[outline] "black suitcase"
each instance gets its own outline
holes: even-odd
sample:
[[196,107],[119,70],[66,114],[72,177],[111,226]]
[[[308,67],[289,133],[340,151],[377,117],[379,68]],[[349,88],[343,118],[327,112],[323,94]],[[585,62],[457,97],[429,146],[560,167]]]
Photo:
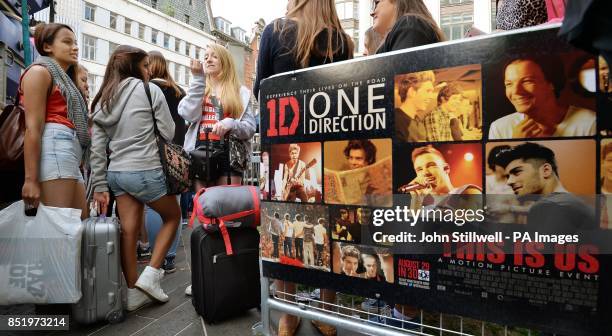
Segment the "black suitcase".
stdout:
[[253,228],[228,228],[233,250],[233,255],[227,255],[223,239],[220,233],[207,233],[201,225],[194,229],[191,235],[192,302],[196,311],[207,323],[214,323],[242,313],[250,309],[259,307],[260,303],[259,242],[259,232]]

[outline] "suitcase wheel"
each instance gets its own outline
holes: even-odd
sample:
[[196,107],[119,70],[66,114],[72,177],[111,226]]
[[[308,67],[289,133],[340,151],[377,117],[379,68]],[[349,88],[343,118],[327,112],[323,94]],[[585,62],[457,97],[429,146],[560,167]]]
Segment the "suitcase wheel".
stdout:
[[116,310],[118,311],[113,311],[109,313],[107,317],[107,321],[111,324],[114,324],[119,323],[123,321],[125,316],[122,310]]

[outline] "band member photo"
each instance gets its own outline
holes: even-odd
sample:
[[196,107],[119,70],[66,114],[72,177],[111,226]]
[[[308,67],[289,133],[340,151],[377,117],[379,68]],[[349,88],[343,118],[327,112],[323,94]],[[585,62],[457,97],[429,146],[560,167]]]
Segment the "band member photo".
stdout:
[[489,222],[504,223],[525,224],[529,207],[531,203],[528,199],[524,198],[520,200],[506,182],[507,180],[504,168],[498,160],[497,155],[502,151],[511,149],[511,145],[497,145],[497,143],[490,143],[487,145],[486,172],[485,180],[486,184],[485,189],[487,206],[486,207]]
[[333,204],[370,205],[381,206],[390,206],[392,202],[392,177],[391,148],[392,144],[390,139],[362,139],[358,140],[325,142],[325,167],[324,171],[325,197],[325,202]]
[[482,160],[481,156],[482,146],[476,142],[470,144],[456,144],[426,145],[422,146],[414,145],[403,145],[396,154],[400,157],[411,157],[411,163],[397,161],[397,165],[403,165],[403,169],[395,168],[397,181],[406,181],[398,187],[398,192],[411,195],[410,207],[414,209],[424,206],[434,205],[439,206],[450,206],[454,208],[479,208],[481,197],[448,197],[444,195],[482,195]]
[[600,170],[601,174],[600,180],[601,192],[600,200],[601,208],[601,227],[603,228],[612,229],[612,139],[603,139],[601,142],[601,166]]
[[599,78],[599,92],[601,92],[599,103],[599,123],[600,134],[604,136],[612,136],[612,113],[609,112],[612,111],[612,80],[610,76],[610,72],[609,65],[601,55],[599,58],[599,72],[598,70]]
[[365,253],[361,253],[361,262],[365,270],[362,274],[363,278],[365,279],[377,281],[382,281],[386,278],[381,274],[380,269],[379,260],[377,255]]
[[330,241],[328,234],[327,207],[310,205],[306,207],[289,203],[275,203],[263,202],[261,213],[262,220],[261,243],[261,256],[263,260],[281,263],[299,267],[315,268],[326,271],[330,271],[330,255],[329,251]]
[[[594,110],[594,99],[587,97],[583,94],[586,90],[576,90],[575,85],[567,85],[567,77],[573,75],[566,73],[563,59],[560,55],[548,54],[544,56],[524,56],[511,59],[502,64],[503,73],[499,83],[492,87],[492,92],[499,92],[490,98],[491,107],[489,116],[492,120],[489,131],[489,139],[537,138],[548,137],[571,137],[596,135],[596,114]],[[512,106],[512,110],[505,112],[505,106],[498,103],[503,92],[507,100]],[[503,83],[503,88],[498,86]]]
[[359,244],[361,243],[362,231],[368,232],[368,225],[372,222],[370,221],[371,211],[369,208],[339,207],[330,207],[331,220],[332,226],[332,239],[339,241],[349,241]]
[[291,143],[293,144],[273,145],[270,157],[272,174],[272,199],[277,200],[293,202],[310,203],[318,203],[322,201],[321,184],[321,148],[320,143]]
[[393,274],[393,256],[388,249],[380,248],[373,248],[369,246],[350,244],[338,242],[334,242],[333,256],[334,262],[334,273],[376,281],[385,281],[389,283],[394,283]]
[[396,134],[400,140],[408,142],[438,142],[449,141],[478,140],[482,138],[482,118],[481,97],[482,85],[480,65],[467,65],[463,66],[399,75],[395,77],[395,112]]
[[[586,140],[573,140],[581,143],[571,144],[572,141],[557,141],[564,143],[556,146],[565,148],[572,147],[576,151],[583,145],[580,150],[592,154],[591,159],[580,161],[583,169],[577,174],[564,177],[565,172],[560,169],[555,151],[541,143],[527,142],[518,144],[497,154],[497,162],[505,169],[506,183],[518,198],[533,195],[537,197],[527,213],[527,229],[538,232],[552,234],[574,233],[578,230],[586,230],[596,228],[598,224],[595,218],[594,207],[570,192],[562,179],[570,180],[579,180],[580,184],[593,184],[594,171],[589,172],[593,167],[586,162],[594,162],[594,141]],[[569,150],[559,151],[566,155],[574,155]],[[572,162],[578,158],[570,158]],[[592,188],[582,188],[583,191]],[[591,180],[587,181],[590,175]],[[569,162],[566,157],[565,162]]]

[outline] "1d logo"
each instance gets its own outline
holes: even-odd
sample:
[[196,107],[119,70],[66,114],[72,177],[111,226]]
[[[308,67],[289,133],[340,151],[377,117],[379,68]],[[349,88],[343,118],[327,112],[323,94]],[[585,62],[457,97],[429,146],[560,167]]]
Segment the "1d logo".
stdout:
[[[291,96],[289,97],[284,97],[277,99],[268,100],[267,107],[269,111],[270,121],[269,128],[267,131],[267,136],[270,137],[295,135],[299,123],[300,115],[300,110],[298,101],[295,97]],[[286,123],[291,115],[292,117],[291,124],[287,128]],[[277,105],[278,107],[278,124],[277,121]]]

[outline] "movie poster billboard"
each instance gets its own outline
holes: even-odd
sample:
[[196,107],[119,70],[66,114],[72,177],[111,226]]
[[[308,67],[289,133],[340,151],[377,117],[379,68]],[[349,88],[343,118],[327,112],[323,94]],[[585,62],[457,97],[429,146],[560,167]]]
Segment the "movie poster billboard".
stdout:
[[[368,297],[378,294],[385,300],[418,308],[551,333],[570,335],[605,335],[609,327],[611,285],[610,272],[610,203],[604,196],[612,191],[612,155],[602,103],[607,96],[607,69],[600,59],[573,48],[557,38],[558,27],[527,29],[362,58],[280,75],[264,81],[260,95],[262,144],[270,153],[268,174],[270,198],[262,203],[265,247],[262,251],[263,275]],[[296,257],[295,231],[283,229],[283,215],[288,215],[287,221],[302,222],[305,213],[310,213],[312,226],[321,221],[314,265]],[[284,241],[292,241],[292,247],[284,251]],[[277,230],[272,227],[276,215]]]

